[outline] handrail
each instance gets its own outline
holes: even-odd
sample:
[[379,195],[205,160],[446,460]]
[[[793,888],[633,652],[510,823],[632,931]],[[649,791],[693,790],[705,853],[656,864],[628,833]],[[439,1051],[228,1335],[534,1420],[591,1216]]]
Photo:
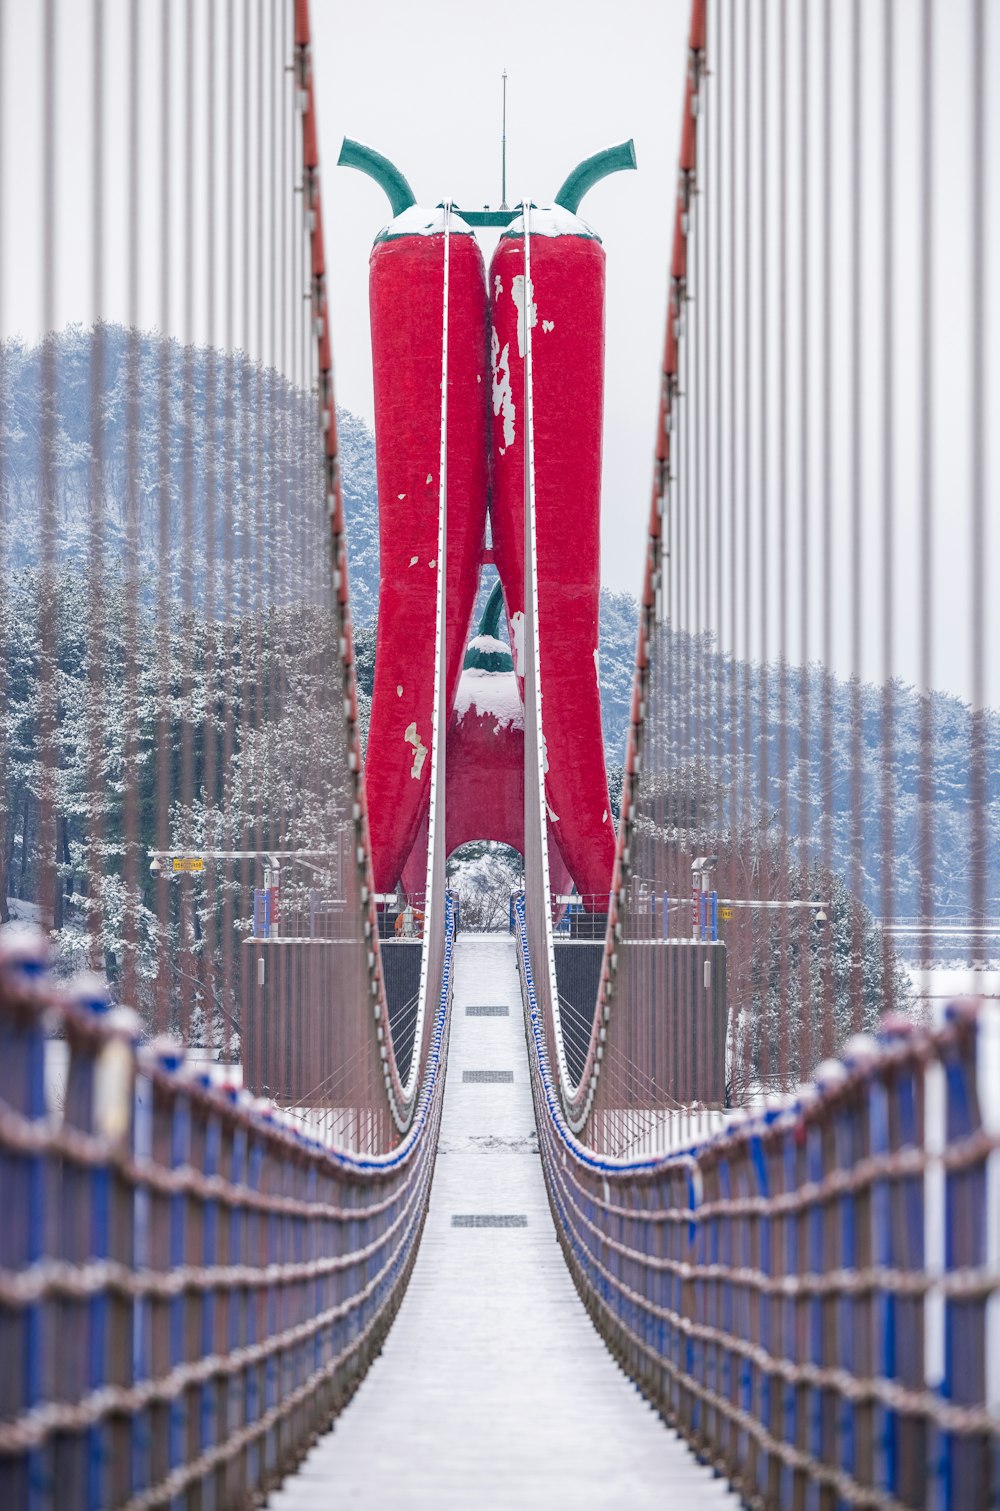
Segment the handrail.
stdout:
[[[49,979],[40,935],[26,947],[14,933],[0,936],[0,1151],[9,1191],[31,1187],[31,1201],[12,1206],[0,1267],[0,1299],[12,1329],[31,1330],[32,1368],[14,1371],[0,1434],[0,1504],[19,1504],[30,1463],[42,1511],[54,1511],[65,1491],[89,1487],[97,1505],[163,1504],[211,1485],[225,1466],[239,1463],[246,1494],[266,1493],[290,1471],[355,1390],[380,1348],[402,1298],[419,1242],[436,1154],[450,1016],[455,911],[449,897],[442,980],[416,1113],[403,1140],[385,1155],[363,1155],[324,1147],[282,1110],[233,1087],[217,1087],[170,1041],[138,1044],[139,1018],[128,1010],[107,1011],[106,999],[76,1000]],[[57,1030],[69,1049],[64,1107],[50,1110],[45,1083],[45,1043]],[[261,1295],[261,1333],[248,1332],[236,1303],[249,1293]],[[229,1390],[245,1403],[245,1414],[234,1432],[216,1402]],[[154,1350],[151,1323],[153,1307],[166,1306],[166,1334]],[[65,1482],[56,1494],[52,1472],[57,1438]],[[190,1409],[201,1415],[197,1434],[177,1431]],[[231,1323],[224,1334],[217,1325],[224,1297]],[[297,1388],[277,1393],[278,1371]]]
[[[1000,1422],[990,1393],[1000,1359],[1000,1336],[991,1321],[1000,1280],[996,1239],[974,1215],[995,1189],[1000,1153],[1000,1109],[995,1080],[1000,1004],[955,1003],[938,1032],[887,1020],[880,1042],[860,1035],[842,1061],[820,1066],[815,1083],[750,1113],[732,1113],[720,1132],[666,1154],[624,1159],[598,1155],[571,1133],[549,1062],[543,1016],[535,997],[523,895],[516,899],[518,952],[540,1152],[557,1234],[581,1298],[619,1364],[672,1426],[748,1502],[757,1503],[762,1485],[785,1485],[763,1504],[791,1504],[791,1486],[824,1488],[845,1504],[897,1511],[916,1503],[958,1508],[988,1502],[990,1466],[1000,1451]],[[945,1345],[958,1330],[981,1346],[960,1352]],[[923,1496],[928,1475],[937,1499],[912,1500],[916,1475]],[[836,1443],[820,1430],[824,1419],[839,1423]],[[834,1305],[839,1326],[824,1325]]]

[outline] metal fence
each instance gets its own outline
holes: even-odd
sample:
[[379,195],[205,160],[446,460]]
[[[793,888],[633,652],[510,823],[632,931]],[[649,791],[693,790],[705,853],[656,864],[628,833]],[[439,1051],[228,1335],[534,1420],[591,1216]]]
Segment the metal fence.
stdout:
[[[0,1236],[0,1505],[74,1508],[188,1506],[257,1505],[350,1397],[378,1350],[402,1298],[422,1226],[434,1163],[448,1031],[454,920],[449,902],[443,977],[418,1107],[409,1131],[393,1152],[372,1157],[333,1153],[295,1131],[274,1107],[187,1071],[181,1047],[162,1040],[139,1047],[137,1018],[84,985],[73,1000],[58,995],[45,973],[39,946],[7,933],[0,955],[0,1178],[6,1209]],[[45,1041],[56,1033],[68,1043],[68,1068],[61,1108],[46,1088]]]
[[976,1509],[997,1504],[1000,1483],[1000,1012],[995,1004],[959,1003],[936,1033],[890,1022],[881,1039],[855,1039],[846,1060],[825,1062],[813,1083],[753,1114],[735,1113],[715,1136],[667,1157],[614,1161],[576,1141],[564,1119],[535,995],[522,900],[517,901],[518,937],[541,1154],[558,1235],[580,1295],[611,1350],[653,1404],[738,1491],[748,1506]]

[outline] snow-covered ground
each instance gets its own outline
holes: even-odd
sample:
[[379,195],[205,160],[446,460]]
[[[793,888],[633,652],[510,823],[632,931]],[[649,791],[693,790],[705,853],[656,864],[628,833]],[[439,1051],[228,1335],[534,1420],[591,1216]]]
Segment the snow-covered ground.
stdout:
[[938,1022],[948,1004],[960,999],[979,998],[1000,999],[1000,968],[982,969],[959,965],[924,970],[908,966],[908,973],[913,984],[916,1010],[929,1016],[932,1022]]

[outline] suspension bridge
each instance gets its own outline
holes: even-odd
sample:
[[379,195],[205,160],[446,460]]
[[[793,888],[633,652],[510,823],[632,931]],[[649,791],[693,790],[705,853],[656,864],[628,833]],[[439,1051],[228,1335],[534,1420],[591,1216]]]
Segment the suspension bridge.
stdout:
[[[996,303],[986,274],[996,237],[1000,26],[984,1],[692,0],[687,53],[672,232],[628,737],[618,774],[602,728],[599,604],[605,252],[581,205],[608,173],[637,167],[631,141],[587,156],[552,195],[474,210],[435,193],[426,204],[380,151],[346,139],[340,162],[375,179],[390,203],[369,264],[381,569],[372,693],[362,685],[351,608],[352,514],[332,379],[335,336],[308,0],[46,0],[20,15],[0,3],[0,1192],[0,1503],[25,1508],[316,1506],[653,1506],[968,1511],[1000,1502],[1000,808],[996,577]],[[499,933],[471,930],[448,858],[472,839],[511,846],[523,864]]]

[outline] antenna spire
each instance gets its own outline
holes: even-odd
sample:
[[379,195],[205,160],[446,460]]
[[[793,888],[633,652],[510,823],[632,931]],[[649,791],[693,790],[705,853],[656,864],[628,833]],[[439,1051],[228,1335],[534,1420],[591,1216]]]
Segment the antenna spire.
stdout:
[[503,104],[502,109],[502,190],[500,210],[505,212],[509,208],[506,201],[506,107],[507,73],[505,68],[502,75]]

